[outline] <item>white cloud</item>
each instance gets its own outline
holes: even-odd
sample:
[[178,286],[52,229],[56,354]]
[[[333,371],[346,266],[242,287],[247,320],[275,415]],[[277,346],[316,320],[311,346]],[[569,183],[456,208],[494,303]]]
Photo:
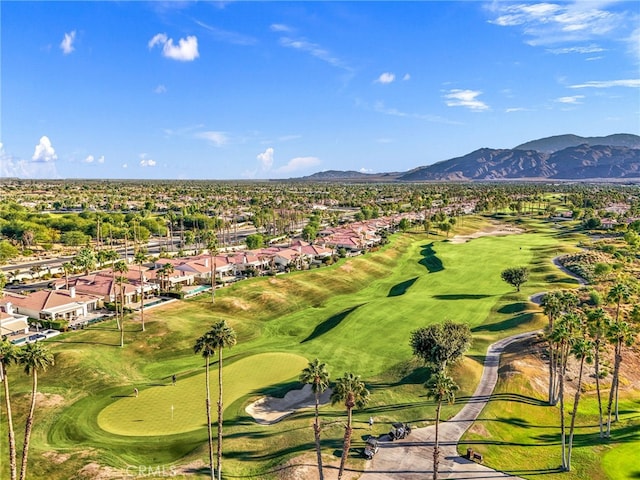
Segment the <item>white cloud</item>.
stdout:
[[162,54],[164,57],[180,61],[192,61],[199,57],[197,36],[189,36],[178,40],[178,45],[174,45],[172,38],[168,38],[165,33],[158,33],[148,43],[149,50],[157,45],[162,45]]
[[75,49],[73,45],[76,35],[76,31],[74,30],[64,34],[64,37],[60,44],[60,47],[63,53],[63,54],[67,55],[73,52]]
[[260,161],[263,170],[268,170],[272,167],[274,159],[274,149],[270,147],[263,152],[257,155],[257,159]]
[[596,81],[590,81],[580,84],[572,85],[568,88],[606,88],[619,87],[640,88],[640,79],[626,79],[624,80]]
[[218,147],[225,145],[228,141],[228,137],[225,132],[215,131],[206,131],[200,132],[195,134],[195,137],[206,140],[212,143]]
[[510,107],[505,109],[505,113],[509,113],[523,111],[527,111],[529,110],[523,107]]
[[345,62],[330,53],[330,52],[319,45],[308,41],[304,39],[294,39],[287,37],[283,37],[279,39],[281,45],[285,47],[291,48],[308,53],[313,56],[331,65],[351,72],[352,70]]
[[218,40],[232,44],[244,46],[253,45],[257,43],[256,39],[239,33],[225,30],[215,27],[198,20],[194,20],[196,24],[209,31],[212,36]]
[[100,163],[100,164],[104,163],[105,158],[104,155],[103,155],[96,159],[93,155],[89,154],[84,160],[84,163]]
[[603,48],[594,44],[585,46],[577,46],[560,48],[550,49],[548,51],[555,54],[568,54],[575,53],[584,54],[597,53],[602,52],[607,50]]
[[384,72],[376,79],[376,83],[388,84],[393,82],[395,79],[395,74],[388,72]]
[[306,169],[313,166],[321,164],[320,158],[310,156],[308,157],[297,157],[290,160],[286,165],[279,167],[276,171],[279,173],[289,173],[297,171]]
[[582,95],[576,95],[574,96],[570,96],[560,97],[555,100],[556,102],[566,104],[579,104],[583,102],[579,101],[585,97]]
[[365,174],[373,173],[373,170],[362,167],[358,171],[361,173],[367,173]]
[[40,140],[38,145],[36,145],[32,160],[38,162],[49,162],[57,160],[57,156],[49,138],[46,136],[42,136]]
[[164,84],[160,84],[154,88],[153,92],[157,94],[161,94],[166,93],[167,89]]
[[146,153],[143,153],[139,155],[140,159],[139,165],[142,167],[152,167],[156,166],[156,161],[152,159],[148,158]]
[[56,168],[55,162],[43,162],[27,161],[22,159],[18,159],[4,151],[4,145],[0,142],[0,178],[14,177],[21,178],[41,178],[46,179],[59,178]]
[[122,168],[125,169],[129,168],[128,167],[128,164],[124,163],[126,164],[122,164]]
[[276,32],[291,32],[292,30],[290,27],[284,24],[271,24],[270,26],[270,30]]
[[409,73],[407,73],[403,76],[402,80],[405,81],[407,81],[411,79],[411,77]]
[[488,105],[476,98],[483,93],[479,91],[469,90],[453,89],[443,96],[446,100],[446,105],[453,107],[459,106],[468,108],[477,111],[488,110]]
[[[498,16],[489,22],[504,27],[518,27],[527,39],[526,43],[533,46],[556,45],[564,43],[573,44],[601,39],[606,40],[626,41],[625,37],[637,24],[637,15],[629,11],[605,10],[607,4],[616,2],[596,2],[577,1],[573,2],[525,4],[526,3],[496,2],[487,3],[485,7]],[[589,51],[599,46],[591,44],[585,47],[573,46],[567,49],[548,50],[552,53],[593,53]]]

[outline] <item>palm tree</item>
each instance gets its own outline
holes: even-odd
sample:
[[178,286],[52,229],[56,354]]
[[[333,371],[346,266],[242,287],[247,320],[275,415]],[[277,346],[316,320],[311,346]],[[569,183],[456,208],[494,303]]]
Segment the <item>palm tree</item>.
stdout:
[[433,479],[437,480],[438,476],[439,456],[439,427],[441,407],[444,400],[451,405],[455,400],[455,393],[458,389],[458,385],[454,381],[454,380],[443,372],[438,372],[429,379],[425,386],[427,390],[427,396],[437,402],[436,411],[435,435],[433,457]]
[[211,356],[215,354],[216,348],[211,337],[208,332],[196,340],[194,347],[194,354],[202,353],[202,355],[205,359],[205,377],[206,399],[207,424],[208,432],[209,455],[211,480],[214,480],[213,453],[213,442],[211,426],[211,411],[210,388],[210,377],[209,373],[210,361]]
[[352,433],[352,411],[354,407],[363,408],[369,402],[369,392],[366,388],[365,384],[360,379],[360,377],[348,372],[342,377],[337,379],[331,397],[332,404],[343,402],[347,412],[347,422],[345,429],[343,448],[338,476],[338,480],[342,478],[343,472],[350,448]]
[[64,262],[61,267],[64,273],[65,277],[65,289],[68,290],[69,288],[69,273],[71,273],[72,272],[74,267],[73,266],[70,262]]
[[311,385],[311,389],[315,396],[315,419],[313,427],[314,431],[318,465],[319,473],[319,479],[323,480],[323,472],[321,451],[320,438],[321,427],[319,419],[319,400],[320,394],[324,392],[328,387],[329,383],[329,374],[326,368],[326,364],[320,362],[317,358],[309,363],[307,367],[302,372],[299,378],[301,382]]
[[216,256],[218,252],[217,247],[217,237],[215,233],[211,231],[207,231],[207,248],[209,253],[210,259],[210,266],[211,270],[210,274],[211,278],[212,298],[212,303],[216,302],[215,301],[216,277]]
[[140,282],[140,305],[141,319],[142,331],[145,332],[144,313],[144,277],[142,267],[144,263],[148,260],[145,249],[138,249],[134,257],[134,262],[139,266]]
[[17,470],[15,433],[13,425],[12,412],[9,391],[9,383],[7,373],[7,367],[12,363],[17,362],[17,349],[8,339],[4,338],[0,341],[0,379],[4,385],[5,405],[7,417],[8,435],[9,450],[10,480],[17,480]]
[[218,480],[221,480],[222,441],[223,407],[223,379],[222,375],[223,363],[222,351],[224,347],[231,348],[236,344],[236,333],[231,327],[227,325],[225,319],[215,323],[208,333],[211,337],[211,339],[218,352],[218,371],[219,393],[217,408],[218,418],[218,423],[217,428],[218,432],[217,457],[217,464]]
[[615,322],[618,322],[620,313],[621,305],[624,302],[628,302],[632,294],[631,289],[628,284],[618,282],[614,285],[613,285],[607,294],[607,300],[611,301],[616,303],[616,309]]
[[77,266],[84,271],[85,275],[88,275],[90,270],[94,268],[96,262],[96,258],[94,253],[92,249],[88,247],[85,247],[80,250],[72,260],[73,264]]
[[[124,289],[124,284],[128,277],[121,275],[116,278],[119,286],[120,295],[121,299],[120,304],[120,316],[121,320],[119,325],[120,327],[120,346],[123,347],[124,345],[124,304],[125,300]],[[125,261],[117,261],[113,267],[113,271],[118,273],[123,274],[128,272],[128,267]],[[117,307],[116,310],[117,313]]]
[[622,354],[622,347],[632,345],[637,334],[637,330],[629,323],[625,321],[619,321],[611,324],[608,334],[610,342],[614,345],[614,368],[612,376],[612,384],[610,389],[607,407],[607,424],[606,437],[610,438],[610,432],[612,409],[615,398],[615,421],[619,421],[618,406],[618,399],[617,395],[619,380],[619,372],[623,357]]
[[158,273],[161,277],[161,291],[167,291],[169,290],[168,286],[169,278],[174,271],[174,266],[170,263],[166,263],[159,269]]
[[598,402],[600,438],[604,437],[603,424],[603,413],[600,383],[600,352],[603,346],[603,341],[605,341],[608,329],[611,323],[611,319],[604,309],[598,308],[587,313],[587,325],[589,336],[593,342],[593,348],[596,388]]
[[569,438],[566,463],[566,470],[571,471],[571,460],[575,423],[581,392],[583,373],[585,360],[590,354],[593,348],[592,342],[584,338],[576,338],[573,343],[571,348],[571,352],[580,362],[578,378],[577,389],[574,398],[574,403],[571,418]]
[[54,357],[42,343],[36,342],[28,344],[22,348],[18,355],[18,363],[23,366],[25,373],[32,376],[32,383],[31,404],[26,421],[25,428],[24,445],[22,455],[22,460],[20,476],[20,480],[26,480],[27,465],[30,437],[32,429],[36,403],[37,392],[38,370],[44,371],[50,366],[54,365]]

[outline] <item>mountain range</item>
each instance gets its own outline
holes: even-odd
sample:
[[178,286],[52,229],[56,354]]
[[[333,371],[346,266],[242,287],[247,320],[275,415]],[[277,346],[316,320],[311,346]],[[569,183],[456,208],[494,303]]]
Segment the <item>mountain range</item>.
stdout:
[[435,181],[487,181],[510,180],[575,180],[580,181],[593,180],[608,181],[617,180],[640,181],[640,136],[631,134],[616,134],[602,137],[583,137],[575,135],[559,135],[527,142],[510,149],[482,148],[463,156],[412,169],[406,172],[395,172],[371,174],[354,171],[326,171],[293,180],[318,181],[396,182]]

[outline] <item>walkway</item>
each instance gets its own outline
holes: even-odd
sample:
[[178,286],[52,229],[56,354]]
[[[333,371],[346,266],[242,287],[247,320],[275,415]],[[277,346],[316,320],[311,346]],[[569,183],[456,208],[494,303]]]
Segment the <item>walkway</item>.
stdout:
[[[500,355],[508,344],[536,336],[538,331],[519,334],[506,338],[489,346],[485,360],[482,377],[474,394],[458,414],[448,421],[440,423],[439,439],[441,456],[439,471],[439,479],[485,479],[508,478],[517,480],[520,478],[489,468],[458,455],[457,445],[465,431],[473,424],[489,400],[497,381]],[[380,480],[393,478],[395,480],[413,480],[431,478],[433,470],[433,446],[436,426],[413,429],[411,435],[406,439],[393,442],[381,442],[379,451],[369,463],[359,480]]]

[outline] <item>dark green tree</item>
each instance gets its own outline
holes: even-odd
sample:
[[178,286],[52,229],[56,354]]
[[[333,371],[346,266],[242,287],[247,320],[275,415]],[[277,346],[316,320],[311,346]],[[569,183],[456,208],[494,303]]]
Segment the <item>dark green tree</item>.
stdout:
[[503,270],[501,273],[501,278],[506,282],[515,287],[519,293],[521,285],[528,281],[529,273],[528,269],[525,267],[514,267]]

